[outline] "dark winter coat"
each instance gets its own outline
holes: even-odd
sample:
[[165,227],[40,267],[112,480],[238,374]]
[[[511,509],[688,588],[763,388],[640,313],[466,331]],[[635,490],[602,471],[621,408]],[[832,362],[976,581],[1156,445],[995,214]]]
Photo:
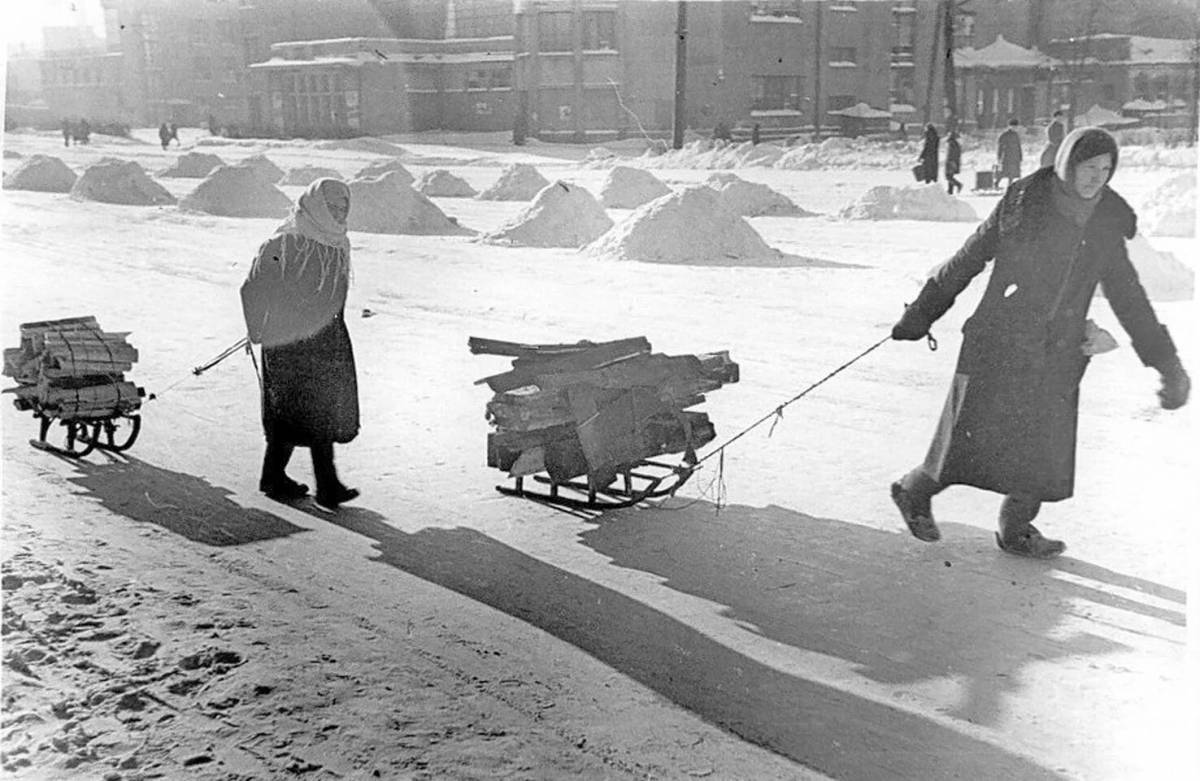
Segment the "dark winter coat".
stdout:
[[1010,127],[999,136],[998,145],[997,162],[1000,170],[999,178],[1017,178],[1021,176],[1022,152],[1020,135],[1016,129]]
[[[343,312],[348,287],[343,280],[331,286],[320,263],[315,262],[311,240],[293,235],[276,235],[262,245],[242,290],[243,311],[251,342],[262,343],[262,415],[264,430],[268,437],[301,446],[349,442],[356,437],[360,424],[355,359]],[[280,263],[277,258],[291,259],[308,255],[308,263]]]
[[1040,156],[1040,165],[1043,167],[1054,165],[1057,152],[1065,136],[1065,125],[1059,120],[1054,120],[1047,128],[1047,144]]
[[931,126],[924,131],[922,148],[919,157],[919,162],[921,166],[921,181],[928,183],[936,181],[938,177],[939,137],[936,129]]
[[952,386],[924,467],[941,484],[965,484],[1006,494],[1024,493],[1046,502],[1072,496],[1080,382],[1090,359],[1081,351],[1088,308],[1099,284],[1144,365],[1161,367],[1176,354],[1167,330],[1158,322],[1126,251],[1125,241],[1136,233],[1136,216],[1124,200],[1107,186],[1084,227],[1059,213],[1052,205],[1053,169],[1045,168],[1017,182],[1006,193],[993,212],[952,258],[937,268],[914,305],[930,324],[948,309],[957,295],[994,259],[994,267],[978,309],[963,325],[963,342]]
[[961,146],[959,142],[956,138],[951,137],[947,139],[946,151],[945,172],[947,179],[956,176],[961,170]]

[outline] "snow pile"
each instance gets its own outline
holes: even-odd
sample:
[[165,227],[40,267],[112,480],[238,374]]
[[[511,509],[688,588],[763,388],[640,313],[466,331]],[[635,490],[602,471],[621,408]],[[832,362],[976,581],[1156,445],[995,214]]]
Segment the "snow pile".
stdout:
[[492,186],[475,196],[481,200],[531,200],[550,183],[530,164],[518,163],[505,166],[498,180]]
[[239,165],[218,167],[180,202],[180,208],[219,216],[273,218],[286,216],[291,210],[291,200],[274,185],[264,180],[258,168],[244,163]]
[[766,243],[743,218],[729,210],[711,188],[699,185],[684,188],[645,204],[586,248],[589,254],[616,259],[697,265],[757,265],[778,260],[782,255]]
[[410,187],[405,177],[406,172],[392,171],[378,177],[366,179],[360,178],[350,181],[351,205],[347,226],[352,230],[376,233],[427,235],[468,235],[474,233],[443,213],[429,198]]
[[1197,148],[1193,146],[1168,147],[1160,146],[1122,146],[1120,150],[1120,167],[1149,168],[1180,168],[1195,169],[1197,164]]
[[421,193],[429,197],[474,197],[478,193],[469,183],[445,169],[436,169],[427,172],[420,177],[414,186]]
[[1126,242],[1129,256],[1150,299],[1159,302],[1190,300],[1194,298],[1194,271],[1178,260],[1173,253],[1156,250],[1140,231],[1133,239]]
[[1197,178],[1195,170],[1172,177],[1151,194],[1140,211],[1140,224],[1145,226],[1145,232],[1149,235],[1161,236],[1192,237],[1196,236],[1197,200]]
[[318,142],[314,147],[321,150],[363,152],[392,156],[405,153],[404,148],[379,138],[365,136],[356,138],[327,140]]
[[414,178],[410,171],[397,159],[390,159],[370,164],[359,171],[354,178],[364,180],[378,178],[390,173],[396,173],[401,178],[390,180],[401,182],[406,185],[410,186],[414,183]]
[[189,152],[176,159],[175,163],[159,173],[159,177],[180,178],[203,178],[209,175],[215,168],[226,164],[219,156],[200,152]]
[[730,143],[722,140],[698,139],[684,145],[682,149],[658,153],[648,150],[642,158],[643,164],[659,168],[724,169],[752,166],[771,167],[785,154],[785,149],[774,144]]
[[76,174],[59,158],[47,155],[34,154],[21,163],[11,174],[3,177],[3,189],[26,190],[65,193],[71,190],[77,179]]
[[139,163],[106,157],[88,167],[71,188],[70,193],[75,198],[127,205],[164,205],[176,203],[176,198],[160,184],[152,180]]
[[618,155],[612,150],[602,146],[591,148],[584,160],[579,163],[580,167],[593,169],[608,168],[618,163],[620,159]]
[[3,149],[3,159],[18,159],[23,157],[22,154],[14,150],[8,149]]
[[814,214],[803,209],[786,197],[764,184],[748,182],[731,173],[722,172],[713,174],[705,181],[706,185],[720,193],[722,201],[734,212],[743,216],[814,216]]
[[584,188],[560,180],[541,189],[531,204],[506,225],[481,238],[488,243],[543,247],[581,247],[593,241],[613,227],[613,223],[595,197]]
[[324,178],[341,179],[341,174],[335,170],[324,167],[308,165],[290,169],[278,183],[281,185],[302,186],[306,187],[314,181]]
[[853,203],[842,209],[838,214],[839,218],[853,220],[886,220],[893,219],[943,221],[975,221],[979,219],[970,205],[944,192],[937,183],[920,186],[895,187],[882,185],[871,188]]
[[635,208],[671,192],[671,188],[652,174],[645,170],[623,166],[616,166],[610,170],[602,185],[600,193],[600,202],[607,208]]
[[264,154],[257,154],[243,159],[239,165],[248,166],[256,170],[265,181],[271,184],[277,183],[284,176],[284,171],[280,168]]

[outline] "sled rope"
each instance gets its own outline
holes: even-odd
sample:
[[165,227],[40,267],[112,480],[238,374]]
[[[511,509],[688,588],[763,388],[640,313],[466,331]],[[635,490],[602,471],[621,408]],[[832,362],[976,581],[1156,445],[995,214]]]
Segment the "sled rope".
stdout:
[[[251,356],[252,360],[254,360],[248,337],[243,337],[209,361],[193,368],[189,375],[183,376],[160,391],[149,395],[146,401],[151,401],[168,392],[192,376],[197,376],[210,369],[236,352],[244,348]],[[257,361],[255,363],[256,375],[258,372]]]

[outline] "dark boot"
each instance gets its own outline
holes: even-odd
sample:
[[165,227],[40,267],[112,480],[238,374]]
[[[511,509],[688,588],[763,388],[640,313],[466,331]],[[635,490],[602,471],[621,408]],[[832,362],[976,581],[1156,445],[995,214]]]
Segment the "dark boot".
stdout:
[[260,490],[270,498],[277,501],[291,501],[307,495],[309,487],[288,477],[285,470],[294,450],[294,446],[290,443],[273,438],[268,438],[259,486]]
[[917,467],[891,486],[891,496],[909,530],[917,539],[927,542],[933,542],[940,539],[940,532],[932,516],[931,501],[932,497],[942,490],[942,486],[925,472],[924,467]]
[[336,510],[342,503],[350,501],[359,496],[359,490],[346,487],[338,478],[333,457],[333,445],[330,443],[311,446],[313,464],[317,487],[315,498],[317,504],[327,509]]
[[1002,551],[1015,555],[1040,559],[1047,559],[1059,556],[1066,550],[1066,545],[1062,541],[1045,538],[1031,522],[1040,510],[1040,501],[1027,495],[1014,494],[1005,497],[1000,511],[999,530],[996,535],[996,541]]

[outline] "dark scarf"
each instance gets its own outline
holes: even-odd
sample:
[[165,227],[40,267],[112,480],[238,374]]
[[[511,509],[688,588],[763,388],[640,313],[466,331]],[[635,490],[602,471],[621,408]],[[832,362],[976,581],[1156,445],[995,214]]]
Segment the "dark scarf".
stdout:
[[1056,175],[1052,177],[1051,192],[1051,199],[1055,210],[1078,225],[1083,226],[1087,223],[1103,194],[1103,188],[1092,199],[1085,199],[1078,194],[1073,187],[1064,182],[1061,178]]

